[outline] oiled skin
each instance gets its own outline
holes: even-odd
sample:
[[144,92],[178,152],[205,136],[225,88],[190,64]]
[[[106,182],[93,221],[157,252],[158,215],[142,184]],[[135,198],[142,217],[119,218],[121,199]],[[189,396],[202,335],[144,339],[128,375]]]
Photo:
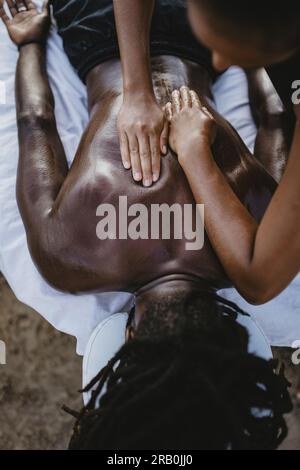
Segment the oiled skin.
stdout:
[[[203,249],[198,251],[189,251],[185,249],[186,240],[99,240],[96,235],[96,226],[100,219],[96,215],[96,208],[103,203],[110,203],[118,207],[118,196],[128,196],[128,204],[141,203],[150,208],[151,204],[189,204],[194,202],[188,183],[175,155],[170,150],[162,162],[162,174],[160,180],[149,189],[134,182],[130,172],[125,170],[121,161],[116,119],[122,98],[122,79],[120,62],[113,59],[94,68],[87,77],[87,86],[89,101],[90,121],[81,141],[72,168],[68,171],[51,110],[39,116],[19,113],[20,160],[17,187],[18,202],[25,227],[32,257],[39,271],[50,284],[60,290],[74,293],[118,290],[135,292],[151,281],[170,275],[190,275],[200,280],[206,280],[213,289],[231,286],[207,239]],[[214,155],[220,167],[229,178],[237,194],[258,221],[261,217],[276,187],[274,181],[251,155],[235,132],[222,118],[214,113],[219,124],[217,137],[214,146]],[[205,97],[210,95],[209,78],[205,70],[196,64],[173,57],[152,58],[153,76],[156,95],[162,106],[168,101],[174,88],[186,85],[195,90],[208,107]],[[22,110],[25,104],[20,102],[24,93],[23,73],[21,60],[17,73],[17,103]],[[33,65],[32,87],[42,87],[45,75],[37,79]],[[55,165],[51,157],[55,152]]]

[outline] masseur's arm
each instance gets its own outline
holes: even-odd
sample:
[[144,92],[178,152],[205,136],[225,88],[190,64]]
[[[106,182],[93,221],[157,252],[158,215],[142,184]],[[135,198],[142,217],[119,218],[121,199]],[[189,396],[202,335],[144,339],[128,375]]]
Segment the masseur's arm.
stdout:
[[132,168],[133,177],[137,181],[143,181],[144,186],[149,186],[159,178],[160,172],[160,158],[162,153],[166,153],[168,137],[168,123],[162,110],[157,104],[153,89],[150,59],[150,29],[155,0],[114,0],[115,15],[122,63],[124,87],[124,100],[118,118],[118,128],[120,139],[122,160],[125,168]]
[[[286,171],[260,225],[257,224],[233,192],[215,162],[211,150],[215,124],[213,118],[203,108],[193,93],[193,106],[184,105],[182,110],[178,104],[179,97],[173,96],[173,114],[171,128],[170,143],[178,155],[179,161],[187,177],[197,203],[205,203],[205,226],[211,242],[229,276],[241,294],[249,301],[256,304],[266,302],[281,292],[299,272],[300,266],[300,126],[299,117]],[[187,94],[181,92],[181,100]],[[167,110],[171,113],[169,104]]]

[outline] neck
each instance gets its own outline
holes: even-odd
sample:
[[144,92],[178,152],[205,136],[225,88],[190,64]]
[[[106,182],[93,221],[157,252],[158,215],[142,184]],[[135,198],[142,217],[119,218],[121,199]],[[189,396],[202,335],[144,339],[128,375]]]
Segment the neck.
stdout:
[[[214,287],[208,282],[194,276],[179,274],[177,275],[172,275],[157,279],[145,285],[136,292],[136,305],[134,325],[137,327],[146,311],[149,311],[149,307],[161,304],[168,302],[172,303],[172,299],[182,299],[182,303],[185,303],[187,299],[191,302],[198,297],[205,294],[214,294],[216,291]],[[161,314],[166,315],[166,312]],[[151,312],[148,313],[150,316]]]
[[208,281],[200,278],[196,276],[188,274],[173,274],[158,278],[146,284],[140,288],[135,292],[136,298],[139,299],[143,298],[147,293],[151,293],[151,295],[158,296],[163,295],[167,291],[171,291],[178,292],[178,288],[180,290],[188,291],[195,290],[199,292],[207,292],[212,293],[216,291],[216,287]]

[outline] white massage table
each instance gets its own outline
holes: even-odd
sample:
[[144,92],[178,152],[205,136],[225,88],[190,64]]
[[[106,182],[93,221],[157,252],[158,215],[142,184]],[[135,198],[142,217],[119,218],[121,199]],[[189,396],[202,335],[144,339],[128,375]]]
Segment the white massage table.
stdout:
[[[129,293],[114,293],[81,295],[77,296],[58,292],[50,287],[42,278],[33,264],[27,246],[24,228],[16,203],[15,188],[18,157],[18,148],[14,96],[14,80],[17,55],[16,47],[10,41],[4,26],[0,23],[0,269],[19,300],[34,309],[56,328],[77,338],[77,353],[82,355],[92,333],[99,323],[111,315],[117,313],[128,312],[134,300]],[[56,113],[59,131],[70,163],[73,157],[83,130],[88,119],[85,88],[73,70],[64,53],[61,41],[53,26],[48,47],[48,69],[56,103]],[[254,307],[245,303],[234,289],[222,294],[239,304],[255,318],[272,345],[291,346],[293,342],[300,339],[300,277],[298,277],[283,294],[273,301],[261,307]],[[219,80],[214,89],[216,107],[237,129],[250,149],[253,148],[256,130],[250,113],[246,80],[242,71],[233,67]]]

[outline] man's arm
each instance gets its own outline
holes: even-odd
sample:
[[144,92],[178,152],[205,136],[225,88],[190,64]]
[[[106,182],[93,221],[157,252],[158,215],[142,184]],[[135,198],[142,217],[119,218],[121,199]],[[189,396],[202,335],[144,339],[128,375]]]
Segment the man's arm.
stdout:
[[64,150],[57,130],[54,109],[54,99],[49,83],[46,70],[46,54],[44,45],[36,43],[31,43],[21,47],[16,72],[16,102],[19,144],[19,159],[17,185],[18,202],[24,223],[28,233],[32,232],[33,227],[43,223],[46,216],[50,215],[55,201],[68,172],[68,166]]
[[[242,296],[251,303],[258,304],[266,302],[280,293],[300,271],[300,157],[300,123],[299,116],[286,171],[259,226],[233,192],[214,160],[211,149],[214,132],[214,120],[191,91],[193,107],[189,103],[185,92],[173,93],[173,107],[168,103],[167,108],[171,122],[170,142],[186,175],[197,203],[205,205],[205,227],[211,242],[228,275]],[[182,99],[182,111],[179,103]],[[172,109],[176,110],[172,117]]]
[[114,0],[114,7],[123,72],[124,90],[124,97],[123,104],[118,117],[118,128],[120,139],[122,160],[125,168],[132,168],[133,176],[136,181],[143,181],[144,186],[149,186],[159,178],[160,172],[160,155],[167,152],[168,125],[163,112],[157,104],[153,89],[150,59],[150,28],[155,0]]
[[254,152],[255,157],[259,160],[276,181],[279,182],[285,169],[292,138],[294,127],[292,121],[273,85],[265,69],[252,70],[247,72],[249,91],[250,106],[258,129]]
[[19,47],[19,55],[16,73],[16,87],[15,91],[19,142],[19,160],[17,180],[17,199],[27,235],[29,246],[36,259],[42,251],[42,245],[48,249],[50,241],[53,246],[57,246],[61,234],[57,233],[57,240],[50,240],[47,231],[56,199],[68,172],[68,168],[64,150],[57,130],[54,112],[54,99],[49,83],[46,70],[46,43],[50,25],[48,6],[46,1],[41,12],[36,9],[32,2],[27,2],[25,11],[18,12],[18,6],[21,2],[8,2],[11,18],[5,13],[3,0],[0,0],[0,16],[4,23],[12,40]]

